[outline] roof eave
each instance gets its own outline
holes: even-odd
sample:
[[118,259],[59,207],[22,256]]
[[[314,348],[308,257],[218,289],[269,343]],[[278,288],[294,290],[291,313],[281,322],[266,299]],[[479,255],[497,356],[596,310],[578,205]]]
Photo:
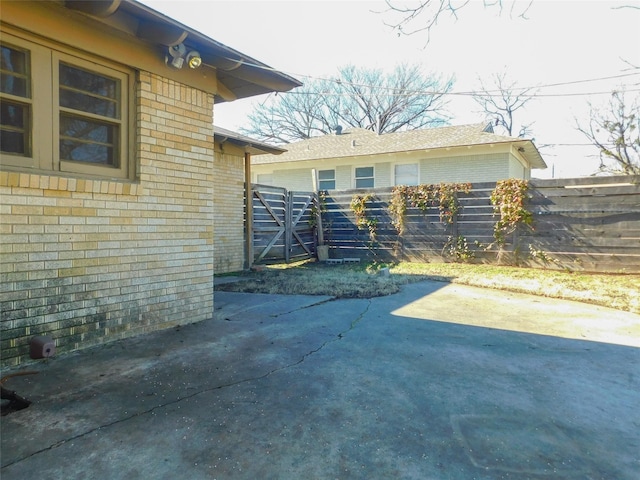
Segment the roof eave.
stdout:
[[115,26],[113,20],[121,14],[129,15],[137,20],[137,26],[134,31],[127,32],[147,42],[168,47],[184,42],[191,48],[199,52],[205,65],[216,69],[219,92],[215,98],[217,103],[273,92],[284,92],[303,85],[300,81],[219,42],[135,0],[65,0],[64,5],[68,8],[86,14]]
[[228,130],[221,127],[214,126],[214,141],[223,144],[228,142],[245,150],[245,152],[255,155],[269,154],[280,155],[288,150],[271,145],[251,138],[234,131]]
[[544,169],[548,168],[548,166],[537,148],[535,144],[532,140],[519,140],[521,141],[515,142],[518,150],[527,160],[533,169]]

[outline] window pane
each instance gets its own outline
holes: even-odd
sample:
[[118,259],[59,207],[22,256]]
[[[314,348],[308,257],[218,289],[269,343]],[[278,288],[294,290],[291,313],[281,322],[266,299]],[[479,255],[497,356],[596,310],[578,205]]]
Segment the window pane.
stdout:
[[60,106],[95,114],[111,118],[117,118],[117,104],[112,101],[99,98],[73,91],[61,88],[60,95]]
[[367,177],[373,177],[374,173],[374,171],[373,167],[359,167],[355,169],[355,172],[356,178]]
[[61,63],[59,72],[60,80],[60,106],[112,118],[118,118],[118,80],[113,79]]
[[0,90],[1,92],[23,97],[29,97],[29,73],[28,69],[29,63],[29,52],[20,50],[4,45],[1,48],[0,75]]
[[5,45],[1,45],[1,50],[2,56],[0,62],[0,67],[2,71],[13,72],[17,74],[27,75],[27,68],[28,52]]
[[334,180],[335,178],[335,170],[321,170],[318,172],[318,176],[319,180]]
[[356,188],[373,188],[374,186],[374,179],[372,178],[357,178],[356,181]]
[[27,92],[27,87],[28,83],[26,78],[22,78],[1,72],[0,77],[0,92],[11,94],[22,97],[28,97]]
[[0,102],[0,118],[1,140],[0,147],[3,152],[25,155],[29,155],[29,136],[28,134],[30,122],[30,108],[29,106],[7,101]]
[[26,136],[24,133],[12,131],[7,131],[3,129],[0,132],[0,142],[2,145],[2,152],[22,155],[26,155]]
[[20,129],[25,129],[26,125],[26,119],[28,116],[28,107],[14,102],[2,101],[0,104],[0,122],[3,127],[8,126]]
[[68,115],[60,115],[60,159],[64,160],[97,163],[113,166],[117,166],[116,155],[117,150],[116,146],[118,139],[118,130],[117,126]]
[[334,190],[335,188],[335,180],[320,180],[319,183],[319,190]]

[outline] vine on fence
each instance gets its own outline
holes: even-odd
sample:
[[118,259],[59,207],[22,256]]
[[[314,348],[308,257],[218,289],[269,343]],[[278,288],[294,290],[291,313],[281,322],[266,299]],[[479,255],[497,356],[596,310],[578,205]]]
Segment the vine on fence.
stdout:
[[449,236],[444,248],[443,251],[447,253],[451,256],[457,261],[461,261],[465,262],[475,258],[475,253],[469,246],[467,239],[461,235],[456,236],[458,237]]
[[371,201],[375,198],[370,194],[366,194],[364,195],[354,195],[350,204],[351,209],[354,213],[356,218],[356,226],[361,230],[366,229],[369,231],[369,235],[372,242],[376,240],[376,233],[378,220],[376,218],[372,218],[367,215],[367,210],[366,203]]
[[408,204],[425,212],[431,206],[437,206],[439,210],[440,222],[447,224],[452,224],[461,209],[458,198],[458,193],[469,193],[472,187],[471,183],[439,183],[441,184],[430,185],[424,184],[416,186],[397,186],[393,188],[391,199],[389,205],[389,210],[393,224],[400,235],[405,232],[405,217]]
[[403,234],[405,230],[405,217],[407,209],[407,189],[412,188],[405,186],[398,186],[393,188],[391,197],[389,202],[388,209],[390,213],[391,221],[393,225],[399,234]]
[[316,228],[318,225],[318,215],[322,215],[326,214],[327,210],[327,204],[326,200],[327,196],[327,192],[323,190],[318,192],[318,201],[313,203],[311,208],[310,217],[308,223],[311,228]]
[[499,180],[490,197],[490,201],[494,207],[494,214],[499,214],[500,216],[494,227],[494,237],[499,246],[505,245],[506,240],[506,236],[514,232],[519,225],[531,225],[533,222],[533,215],[525,206],[528,196],[528,182],[525,180],[515,179]]

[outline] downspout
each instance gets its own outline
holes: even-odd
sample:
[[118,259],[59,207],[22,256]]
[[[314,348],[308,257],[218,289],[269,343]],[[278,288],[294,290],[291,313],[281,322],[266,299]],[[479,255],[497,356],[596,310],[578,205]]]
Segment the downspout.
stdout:
[[245,269],[248,270],[252,267],[253,263],[253,206],[251,182],[251,155],[249,152],[245,152],[244,156],[245,166],[244,170],[245,174],[245,256]]

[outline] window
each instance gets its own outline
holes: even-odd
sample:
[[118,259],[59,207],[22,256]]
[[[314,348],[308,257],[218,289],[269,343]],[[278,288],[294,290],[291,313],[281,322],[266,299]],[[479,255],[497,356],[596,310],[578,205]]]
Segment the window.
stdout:
[[335,175],[335,170],[318,170],[318,184],[319,182],[318,188],[320,191],[327,190],[335,190],[336,186]]
[[355,188],[374,188],[374,167],[355,167]]
[[93,175],[104,177],[130,178],[132,171],[130,164],[133,156],[129,149],[134,145],[130,137],[133,131],[129,124],[131,118],[129,96],[133,81],[131,73],[115,66],[83,59],[3,32],[0,94],[1,108],[0,128],[2,164],[13,167]]
[[103,165],[118,166],[119,124],[112,121],[119,117],[118,93],[119,89],[119,80],[114,79],[66,64],[60,63],[59,70],[60,142],[59,140],[60,160],[98,163]]
[[418,164],[403,164],[399,165],[394,165],[394,185],[399,185],[414,186],[419,184]]
[[27,156],[31,155],[30,130],[31,121],[30,62],[29,52],[9,45],[1,45],[0,77],[0,92],[1,96],[0,115],[0,145],[1,151],[20,156]]

